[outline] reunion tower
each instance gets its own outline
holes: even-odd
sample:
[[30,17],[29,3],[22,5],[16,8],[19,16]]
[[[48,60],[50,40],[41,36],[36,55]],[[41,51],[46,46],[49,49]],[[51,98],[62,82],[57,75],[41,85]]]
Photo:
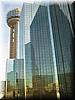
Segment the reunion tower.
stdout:
[[7,15],[7,21],[8,25],[10,28],[10,58],[13,59],[17,57],[18,53],[18,50],[17,52],[18,48],[18,39],[19,35],[18,37],[19,33],[19,23],[20,15],[20,11],[17,7],[16,9],[9,11]]

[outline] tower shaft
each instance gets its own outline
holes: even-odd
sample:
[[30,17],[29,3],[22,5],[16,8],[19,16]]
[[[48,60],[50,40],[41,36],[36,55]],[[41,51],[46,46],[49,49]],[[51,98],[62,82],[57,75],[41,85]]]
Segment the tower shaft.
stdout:
[[17,57],[18,51],[17,52],[18,48],[17,50],[18,46],[18,36],[19,32],[18,34],[19,30],[18,31],[19,27],[19,22],[20,12],[18,8],[13,10],[9,12],[8,11],[7,20],[8,25],[10,28],[10,54],[9,54],[11,59],[13,59]]
[[16,58],[16,28],[17,24],[16,26],[17,22],[15,25],[14,24],[12,28],[10,28],[10,58]]

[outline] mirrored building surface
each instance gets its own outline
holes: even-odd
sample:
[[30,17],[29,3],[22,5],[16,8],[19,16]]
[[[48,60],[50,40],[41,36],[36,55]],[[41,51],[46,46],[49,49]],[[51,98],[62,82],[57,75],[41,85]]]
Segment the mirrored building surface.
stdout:
[[31,53],[32,55],[31,49],[30,34],[30,26],[33,19],[35,15],[39,5],[37,4],[24,3],[22,9],[20,17],[20,27],[19,42],[19,58],[24,59],[24,68],[25,82],[25,97],[28,97],[33,95],[32,80],[32,64]]
[[[39,94],[37,95],[42,95],[44,92],[46,95],[46,92],[50,94],[49,95],[57,95],[58,97],[58,91],[61,96],[72,96],[73,92],[72,81],[73,74],[71,73],[73,72],[72,67],[72,57],[71,52],[72,54],[71,47],[73,34],[70,17],[67,5],[63,4],[59,5],[53,4],[55,5],[51,5],[43,6],[45,5],[39,7],[33,20],[30,27],[31,33],[30,38],[31,36],[31,49],[33,54],[32,54],[33,78],[33,93]],[[49,86],[50,86],[51,84],[53,88],[51,90]],[[45,87],[47,87],[47,91],[46,89]]]

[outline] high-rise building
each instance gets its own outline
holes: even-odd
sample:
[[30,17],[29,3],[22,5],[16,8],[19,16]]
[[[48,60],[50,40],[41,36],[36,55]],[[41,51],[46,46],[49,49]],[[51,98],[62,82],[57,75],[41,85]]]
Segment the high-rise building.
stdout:
[[[59,83],[63,86],[64,90],[63,94],[61,91],[61,96],[64,95],[68,96],[72,96],[73,92],[73,87],[72,87],[73,85],[72,83],[73,79],[72,81],[73,74],[72,76],[73,71],[72,60],[72,52],[71,48],[73,35],[74,34],[73,32],[72,25],[71,21],[70,14],[68,7],[68,5],[66,4],[61,4],[63,5],[58,5],[50,6],[50,11],[51,19],[53,34],[54,39],[55,53],[57,66],[58,76]],[[57,16],[54,18],[53,20],[53,16]],[[52,12],[53,10],[54,12],[54,13]],[[58,34],[55,34],[56,33]]]
[[8,25],[10,28],[10,57],[11,59],[16,58],[17,54],[18,43],[17,45],[18,41],[18,40],[19,26],[20,12],[20,11],[17,7],[16,9],[12,10],[13,11],[8,12],[7,17],[7,21]]
[[[54,94],[55,95],[59,96],[58,97],[61,95],[61,97],[64,96],[72,96],[73,92],[72,87],[72,70],[73,72],[72,66],[72,62],[71,47],[73,34],[72,25],[70,18],[70,16],[68,6],[67,4],[62,4],[54,5],[56,4],[51,5],[47,4],[48,5],[40,5],[40,6],[37,11],[31,24],[30,29],[31,46],[31,50],[32,54],[31,57],[32,61],[33,83],[33,93],[40,95],[41,95],[45,92],[49,93],[50,96],[53,91],[55,91]],[[51,84],[53,88],[53,90],[52,91]],[[35,81],[35,85],[34,83]],[[51,87],[48,87],[49,86]]]
[[30,41],[30,25],[34,17],[39,5],[36,4],[24,3],[22,9],[20,16],[20,28],[19,41],[19,58],[21,58],[25,59],[25,44],[29,43]]
[[32,65],[31,60],[32,62],[31,57],[31,50],[30,35],[30,25],[35,15],[39,5],[36,4],[24,3],[22,9],[20,16],[20,27],[19,42],[19,57],[20,59],[24,59],[24,65],[25,69],[24,67],[25,81],[25,97],[31,96],[33,92],[32,85]]
[[[57,77],[55,76],[57,72],[55,71],[58,69],[54,70],[55,65],[54,67],[54,63],[55,63],[53,60],[53,53],[52,46],[53,46],[51,42],[53,41],[51,40],[52,38],[50,34],[51,30],[48,28],[50,28],[49,26],[48,11],[47,7],[45,6],[41,6],[37,9],[39,10],[37,11],[35,16],[32,22],[30,27],[31,33],[31,44],[32,60],[32,67],[33,65],[32,69],[33,73],[32,72],[33,76],[33,94],[36,95],[37,95],[41,96],[45,94],[49,95],[47,93],[52,91],[53,88],[52,88],[55,83],[56,83],[55,81]],[[55,95],[55,91],[54,89],[54,93]],[[51,93],[50,94],[51,96]]]

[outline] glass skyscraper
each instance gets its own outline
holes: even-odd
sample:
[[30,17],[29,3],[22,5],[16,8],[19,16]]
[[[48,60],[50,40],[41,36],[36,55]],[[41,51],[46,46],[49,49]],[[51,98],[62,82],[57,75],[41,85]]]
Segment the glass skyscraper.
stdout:
[[73,34],[70,17],[68,8],[67,4],[62,4],[56,5],[58,4],[54,4],[52,5],[40,5],[32,22],[30,28],[31,47],[32,57],[31,55],[32,60],[33,82],[33,93],[40,95],[45,94],[46,94],[46,92],[50,95],[57,95],[58,97],[59,93],[61,96],[72,96],[73,92],[72,87],[72,64],[71,47]]
[[30,34],[30,25],[33,19],[38,8],[38,5],[36,4],[24,3],[22,9],[20,17],[20,27],[19,42],[19,58],[24,59],[24,72],[25,86],[25,97],[32,96],[33,92],[32,87],[32,65],[31,61],[32,63],[31,56],[31,49]]
[[[70,79],[72,79],[72,70],[73,72],[72,67],[72,54],[71,56],[72,52],[71,50],[72,40],[73,34],[72,30],[72,26],[70,25],[72,25],[70,21],[70,17],[67,5],[63,5],[59,6],[58,5],[54,5],[54,7],[50,6],[51,11],[50,9],[51,17],[52,25],[54,40],[55,49],[56,59],[57,65],[58,75],[59,83],[62,85],[65,92],[63,93],[66,95],[72,95],[72,81],[74,81]],[[52,12],[53,10],[54,12],[54,13]],[[52,17],[55,16],[57,17]]]

